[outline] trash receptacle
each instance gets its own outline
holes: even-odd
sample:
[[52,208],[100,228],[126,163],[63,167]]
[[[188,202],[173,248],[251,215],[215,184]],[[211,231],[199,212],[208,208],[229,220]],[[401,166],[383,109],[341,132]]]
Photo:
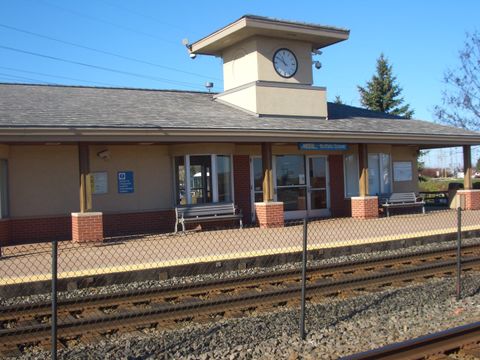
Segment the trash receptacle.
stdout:
[[457,190],[460,190],[464,188],[464,185],[461,183],[457,183],[453,182],[448,184],[448,196],[449,206],[451,209],[455,209],[460,206],[461,206],[461,201],[460,196],[457,196]]

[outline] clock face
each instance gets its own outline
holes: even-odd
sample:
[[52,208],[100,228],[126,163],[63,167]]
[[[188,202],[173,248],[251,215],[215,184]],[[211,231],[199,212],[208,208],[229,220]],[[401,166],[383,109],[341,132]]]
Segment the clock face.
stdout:
[[293,76],[296,72],[298,68],[298,64],[297,59],[292,51],[287,49],[283,48],[276,51],[273,57],[273,62],[274,68],[279,75],[285,78],[289,78]]

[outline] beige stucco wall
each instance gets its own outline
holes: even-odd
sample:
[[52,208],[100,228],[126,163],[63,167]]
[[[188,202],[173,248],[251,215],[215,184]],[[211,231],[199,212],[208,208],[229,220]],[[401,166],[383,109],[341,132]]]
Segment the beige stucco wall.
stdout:
[[257,108],[257,87],[252,84],[252,85],[245,88],[238,89],[235,91],[220,94],[215,97],[221,102],[225,102],[245,110],[249,111],[253,113],[258,113]]
[[250,82],[258,80],[258,56],[256,51],[257,47],[257,42],[255,38],[250,38],[224,50],[222,54],[223,64],[224,90],[228,90]]
[[[303,42],[292,40],[280,39],[265,37],[259,37],[257,41],[258,80],[271,81],[278,81],[290,83],[306,84],[311,85],[313,81],[312,61],[311,52],[312,47],[310,43]],[[298,69],[293,77],[286,79],[277,74],[273,66],[272,60],[275,53],[279,48],[286,48],[292,51],[296,56],[298,65]]]
[[235,153],[235,144],[231,143],[194,143],[192,144],[173,144],[169,146],[169,152],[172,156],[183,155],[207,155],[211,154],[224,155],[230,155]]
[[[419,190],[418,178],[417,155],[418,148],[410,146],[392,146],[392,166],[393,188],[393,192],[418,192]],[[408,161],[412,163],[412,181],[396,181],[393,172],[393,161]]]
[[268,115],[295,116],[303,116],[322,117],[326,118],[328,114],[327,111],[326,90],[317,88],[296,88],[263,86],[259,85],[256,90],[257,104],[257,113]]
[[[108,194],[92,194],[93,210],[105,212],[128,212],[170,209],[173,205],[173,186],[172,163],[168,147],[164,145],[95,145],[90,147],[90,172],[108,172]],[[119,194],[117,187],[117,175],[118,171],[134,171],[134,192],[129,194]],[[97,153],[107,149],[110,153],[110,158],[106,160],[99,158]]]
[[78,151],[76,145],[60,145],[56,146],[36,145],[11,145],[8,154],[9,164],[9,187],[10,217],[44,216],[69,214],[79,209]]
[[[224,89],[227,90],[258,80],[269,81],[277,81],[291,83],[311,85],[313,83],[311,49],[311,44],[298,41],[257,36],[245,40],[231,47],[224,50],[222,54],[224,75]],[[295,54],[298,64],[298,69],[296,73],[293,77],[286,79],[277,74],[273,66],[272,60],[275,53],[279,48],[287,48]]]

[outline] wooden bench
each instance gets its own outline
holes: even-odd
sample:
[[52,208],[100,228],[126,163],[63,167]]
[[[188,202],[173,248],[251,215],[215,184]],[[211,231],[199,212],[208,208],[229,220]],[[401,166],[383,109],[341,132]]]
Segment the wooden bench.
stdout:
[[222,204],[208,204],[194,205],[180,206],[175,208],[176,216],[175,233],[177,233],[178,225],[182,224],[182,231],[185,232],[185,223],[197,223],[217,221],[228,220],[239,220],[240,228],[243,228],[243,216],[241,211],[232,203],[224,203]]
[[423,200],[419,200],[414,192],[409,193],[393,193],[388,197],[384,203],[382,203],[382,207],[386,209],[387,218],[389,215],[389,209],[396,208],[418,207],[422,206],[422,213],[425,214],[425,203]]

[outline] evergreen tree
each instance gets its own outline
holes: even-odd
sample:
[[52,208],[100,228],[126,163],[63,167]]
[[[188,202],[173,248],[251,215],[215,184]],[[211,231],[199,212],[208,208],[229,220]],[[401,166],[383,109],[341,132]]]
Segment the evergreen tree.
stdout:
[[368,109],[383,112],[394,115],[402,116],[406,118],[411,118],[414,112],[408,104],[403,104],[404,100],[401,96],[402,89],[397,83],[392,71],[392,67],[382,53],[377,60],[376,71],[371,80],[367,82],[365,87],[357,86],[361,96],[361,103]]
[[334,101],[335,104],[344,104],[340,96],[338,95],[336,95]]

